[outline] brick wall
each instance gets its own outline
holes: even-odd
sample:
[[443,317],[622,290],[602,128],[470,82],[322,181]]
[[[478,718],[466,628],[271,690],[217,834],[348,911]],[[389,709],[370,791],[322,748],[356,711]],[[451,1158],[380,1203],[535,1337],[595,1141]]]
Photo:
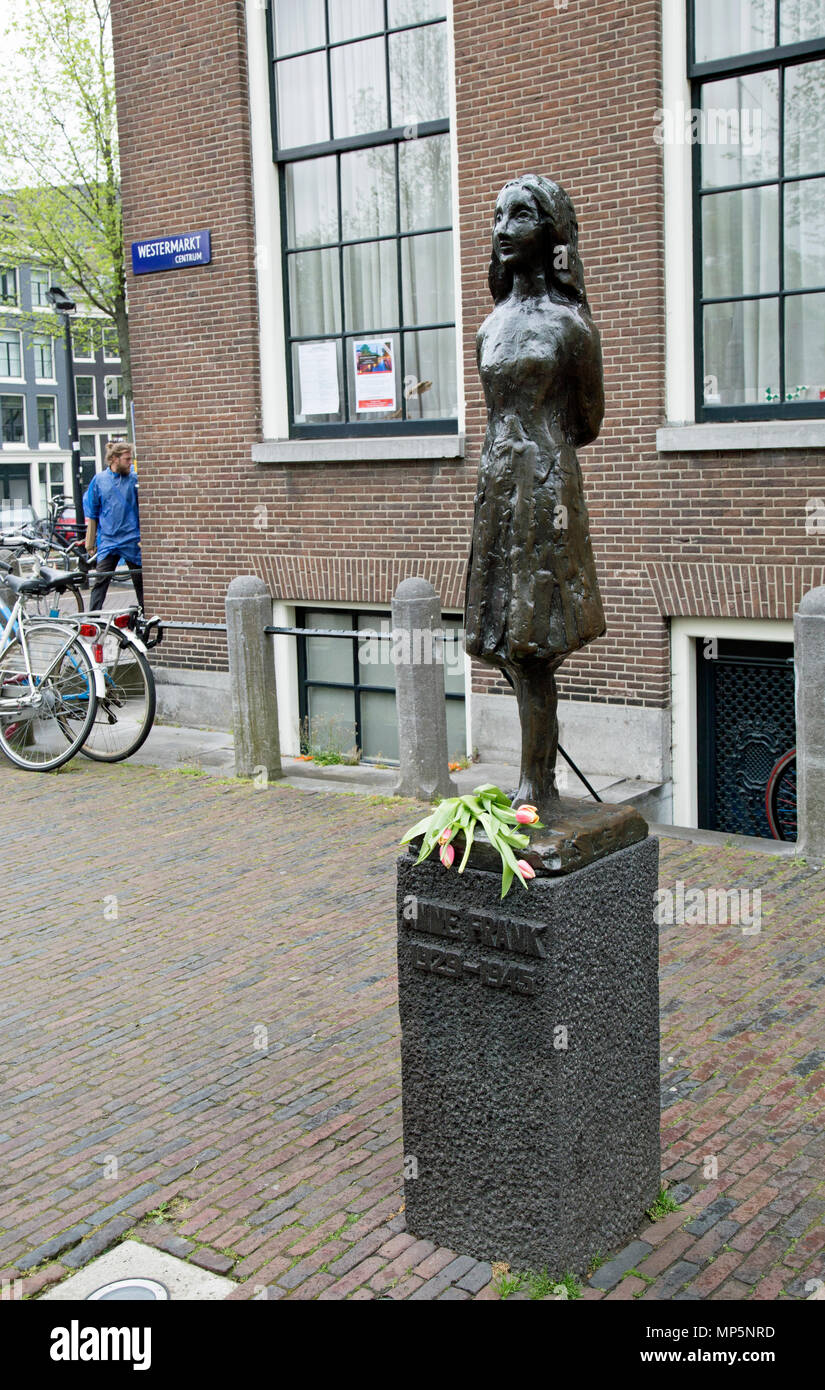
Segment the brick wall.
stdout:
[[[567,663],[560,682],[563,697],[661,705],[668,703],[667,615],[676,612],[762,617],[776,594],[776,617],[788,617],[803,574],[821,574],[817,540],[805,535],[805,500],[825,490],[822,464],[810,453],[659,456],[654,431],[664,420],[663,196],[661,151],[651,136],[660,101],[660,0],[570,0],[565,10],[554,0],[455,0],[459,208],[468,440],[465,463],[253,465],[249,458],[260,420],[253,220],[243,12],[241,0],[202,0],[196,11],[155,0],[113,0],[126,241],[163,232],[211,226],[215,261],[207,269],[143,277],[129,283],[148,604],[170,617],[220,620],[226,583],[238,572],[260,572],[284,600],[387,602],[400,578],[422,572],[438,586],[445,607],[460,607],[485,409],[475,367],[475,330],[491,308],[486,282],[492,207],[500,185],[515,173],[536,170],[562,181],[577,207],[589,299],[603,339],[608,413],[600,441],[580,453],[609,631],[605,638]],[[164,647],[164,658],[201,665],[218,648],[202,637]],[[258,531],[249,524],[256,504],[266,506],[266,525]],[[491,674],[478,668],[479,689],[504,689]]]

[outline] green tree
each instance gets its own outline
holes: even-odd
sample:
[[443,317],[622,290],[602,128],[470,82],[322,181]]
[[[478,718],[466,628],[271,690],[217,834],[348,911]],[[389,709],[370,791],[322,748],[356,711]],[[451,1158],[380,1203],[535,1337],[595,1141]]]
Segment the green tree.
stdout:
[[52,268],[66,292],[79,297],[79,309],[97,309],[111,319],[117,328],[125,396],[132,397],[113,58],[109,0],[26,0],[6,28],[7,51],[17,54],[0,77],[0,185],[3,189],[0,246],[4,259],[37,263]]

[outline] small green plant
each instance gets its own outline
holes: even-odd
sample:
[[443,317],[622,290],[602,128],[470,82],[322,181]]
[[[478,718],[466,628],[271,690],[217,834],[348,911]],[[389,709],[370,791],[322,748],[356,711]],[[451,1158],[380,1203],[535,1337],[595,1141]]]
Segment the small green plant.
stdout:
[[499,1295],[503,1301],[513,1294],[522,1290],[527,1283],[527,1279],[525,1275],[509,1272],[501,1274],[495,1282],[495,1286]]
[[420,836],[422,841],[417,863],[422,863],[438,845],[440,862],[447,868],[451,867],[456,857],[452,839],[463,836],[465,848],[458,870],[459,875],[465,869],[476,832],[480,826],[502,860],[502,899],[507,895],[515,876],[525,889],[528,879],[535,878],[535,869],[525,860],[516,858],[515,850],[523,850],[529,846],[529,836],[516,827],[542,828],[535,806],[525,805],[513,810],[506,794],[494,784],[483,784],[468,794],[442,800],[433,812],[413,826],[400,842],[405,844]]
[[355,744],[349,745],[355,728],[351,725],[344,726],[333,718],[307,716],[301,723],[299,728],[301,754],[306,759],[313,761],[319,766],[346,765],[357,765],[361,759],[361,751]]
[[647,1210],[647,1215],[651,1221],[657,1221],[672,1213],[681,1209],[679,1204],[669,1194],[665,1185],[660,1188],[659,1193],[651,1208]]
[[605,1263],[605,1258],[600,1253],[596,1253],[592,1257],[588,1265],[588,1274],[592,1275],[594,1273]]

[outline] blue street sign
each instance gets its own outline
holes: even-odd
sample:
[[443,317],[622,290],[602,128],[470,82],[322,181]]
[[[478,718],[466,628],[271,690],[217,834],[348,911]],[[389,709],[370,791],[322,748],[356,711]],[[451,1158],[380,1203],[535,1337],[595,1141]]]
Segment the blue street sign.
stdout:
[[132,267],[135,275],[207,264],[211,263],[211,238],[209,229],[187,233],[132,242]]

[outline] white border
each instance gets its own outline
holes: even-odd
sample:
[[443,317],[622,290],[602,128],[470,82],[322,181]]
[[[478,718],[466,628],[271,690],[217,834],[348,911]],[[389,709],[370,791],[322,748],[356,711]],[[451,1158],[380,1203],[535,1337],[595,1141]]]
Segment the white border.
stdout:
[[793,621],[728,618],[673,617],[670,622],[673,805],[673,825],[695,828],[698,824],[698,746],[696,680],[696,638],[723,638],[751,641],[793,642]]
[[[267,13],[260,0],[246,0],[246,18],[250,135],[251,139],[256,266],[258,299],[262,440],[289,440],[289,426],[284,295],[283,291],[279,183],[272,148],[266,17]],[[464,387],[458,181],[457,112],[454,52],[453,0],[448,0],[446,19],[447,34],[451,171],[453,210],[453,262],[455,309],[456,390],[459,434],[464,434],[466,407]]]
[[[669,423],[691,423],[695,421],[693,271],[692,146],[686,141],[663,144],[665,301],[666,311],[666,416]],[[675,118],[690,108],[690,84],[688,75],[686,0],[662,0],[662,108],[674,113],[673,127],[685,124]]]
[[286,360],[285,314],[283,297],[279,189],[272,148],[266,12],[259,0],[246,0],[249,112],[252,161],[256,267],[258,294],[262,439],[288,438],[289,430]]
[[[37,392],[35,399],[35,412],[37,419],[37,437],[39,449],[53,453],[59,446],[59,422],[58,399],[55,394],[47,392]],[[50,442],[44,442],[40,436],[39,404],[41,400],[49,400],[53,403],[55,434],[55,440]]]

